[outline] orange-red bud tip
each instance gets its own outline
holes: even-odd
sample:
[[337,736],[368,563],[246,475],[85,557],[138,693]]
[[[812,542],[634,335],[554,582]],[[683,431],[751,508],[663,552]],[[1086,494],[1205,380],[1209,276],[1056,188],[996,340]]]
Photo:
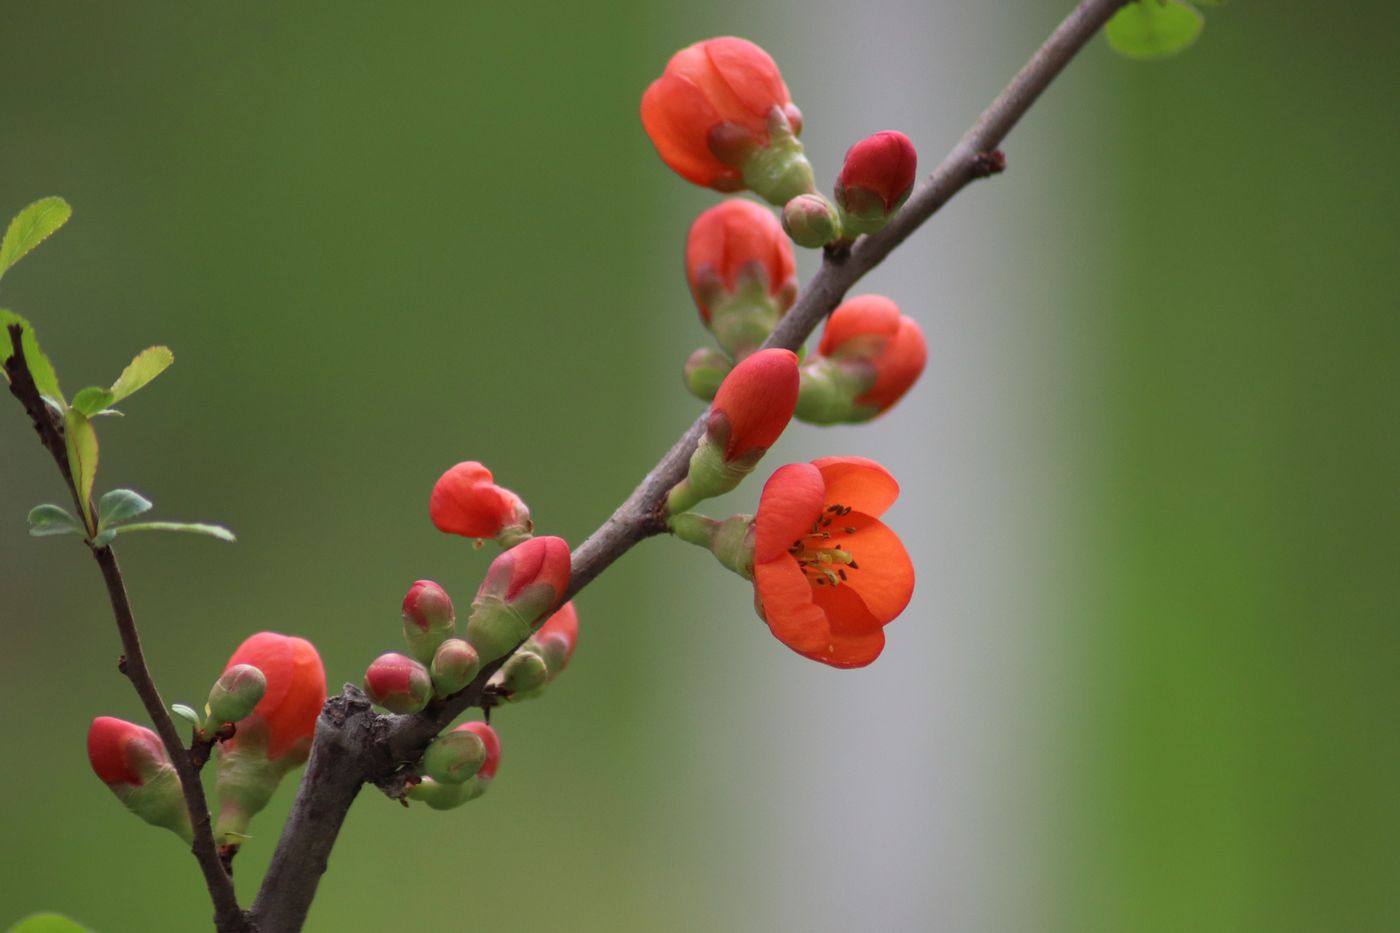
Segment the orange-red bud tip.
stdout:
[[162,767],[167,766],[169,759],[158,737],[152,730],[118,718],[104,716],[93,719],[87,737],[87,748],[91,766],[101,781],[109,785],[127,785],[140,786]]
[[517,494],[495,484],[488,469],[477,461],[466,461],[456,465],[444,473],[435,483],[430,497],[429,512],[434,525],[443,532],[478,539],[493,539],[504,535],[513,541],[530,532],[532,526],[528,509]]
[[738,364],[720,386],[711,408],[710,434],[715,443],[723,443],[725,460],[731,462],[764,451],[775,443],[790,421],[797,402],[800,381],[796,354],[789,350],[773,348],[756,352]]
[[908,197],[912,190],[917,169],[917,153],[911,141],[903,134],[896,131],[884,131],[857,142],[848,151],[835,187],[836,201],[849,220],[847,227],[854,233],[872,233],[883,227]]
[[227,749],[237,746],[241,737],[256,733],[266,737],[266,757],[276,760],[285,756],[298,763],[305,760],[318,716],[326,697],[325,675],[321,660],[314,646],[305,639],[263,631],[245,640],[229,659],[225,670],[239,664],[248,664],[261,671],[267,682],[266,691],[248,716],[238,722],[235,737],[224,744]]

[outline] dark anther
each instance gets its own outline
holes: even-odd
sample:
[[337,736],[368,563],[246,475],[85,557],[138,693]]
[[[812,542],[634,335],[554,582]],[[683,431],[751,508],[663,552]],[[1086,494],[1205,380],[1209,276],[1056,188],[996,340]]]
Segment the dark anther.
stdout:
[[860,569],[858,564],[853,560],[849,562],[848,567],[853,570],[857,570]]
[[855,527],[846,527],[842,529],[848,535],[857,533]]

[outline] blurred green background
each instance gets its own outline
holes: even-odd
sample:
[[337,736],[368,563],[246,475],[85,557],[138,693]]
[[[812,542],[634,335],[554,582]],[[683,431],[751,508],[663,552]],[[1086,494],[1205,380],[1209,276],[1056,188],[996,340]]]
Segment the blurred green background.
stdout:
[[[920,588],[879,663],[857,673],[821,669],[785,651],[754,620],[747,588],[680,543],[648,541],[587,590],[579,605],[585,633],[573,666],[546,698],[500,713],[504,766],[489,796],[457,812],[408,811],[366,792],[350,815],[308,929],[1371,931],[1400,929],[1400,686],[1400,345],[1394,4],[1235,5],[1212,10],[1201,43],[1173,62],[1135,65],[1094,42],[1008,141],[1009,173],[966,192],[869,279],[921,321],[931,341],[930,371],[903,405],[869,428],[790,431],[770,464],[835,452],[875,455],[904,482],[891,516],[920,568]],[[668,175],[638,127],[637,100],[673,50],[710,34],[745,34],[774,53],[807,120],[807,147],[828,186],[847,144],[877,129],[905,129],[931,167],[1067,9],[1067,0],[1011,4],[902,3],[652,4],[78,4],[0,4],[0,215],[50,193],[75,205],[71,224],[5,277],[0,303],[32,319],[68,390],[109,381],[139,348],[168,343],[177,365],[102,427],[100,487],[135,486],[167,517],[228,522],[240,543],[146,535],[119,547],[151,660],[167,699],[198,702],[238,641],[262,628],[312,637],[337,685],[398,642],[398,602],[411,580],[434,577],[465,603],[490,557],[431,529],[425,507],[432,480],[458,459],[481,459],[528,500],[541,527],[577,542],[602,520],[699,408],[678,385],[680,360],[703,339],[679,269],[688,221],[715,198]],[[62,910],[104,932],[201,930],[210,911],[193,862],[173,839],[130,818],[90,774],[82,739],[93,715],[143,716],[114,663],[118,647],[96,568],[72,539],[29,539],[26,510],[63,492],[17,405],[0,403],[0,670],[10,706],[1,771],[0,925],[38,907]],[[239,891],[251,898],[291,797],[290,784],[260,818],[237,864]],[[758,483],[732,502],[752,509]]]

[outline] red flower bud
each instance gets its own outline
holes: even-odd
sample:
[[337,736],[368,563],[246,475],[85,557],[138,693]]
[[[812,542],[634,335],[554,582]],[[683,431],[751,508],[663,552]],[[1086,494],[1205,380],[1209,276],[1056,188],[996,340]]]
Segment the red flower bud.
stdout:
[[225,749],[243,744],[254,733],[266,742],[265,752],[268,759],[288,758],[293,765],[304,762],[308,753],[317,718],[326,698],[325,670],[314,646],[304,639],[263,631],[245,640],[229,659],[226,669],[239,664],[248,664],[261,671],[267,682],[266,691],[249,716],[238,722],[235,737],[224,744]]
[[747,289],[766,296],[779,315],[787,310],[796,298],[797,284],[793,251],[780,223],[771,211],[749,200],[737,198],[723,201],[700,214],[690,227],[686,247],[686,273],[692,296],[704,321],[709,325],[712,315],[712,307]]
[[819,347],[819,353],[840,365],[862,371],[863,390],[854,400],[858,416],[871,417],[892,407],[918,379],[926,364],[927,352],[924,337],[916,322],[900,313],[898,306],[890,299],[877,295],[863,295],[848,300],[836,309],[827,322]]
[[731,462],[760,454],[776,442],[791,419],[798,398],[799,378],[796,353],[785,349],[772,348],[755,352],[736,366],[722,383],[711,406],[708,433],[715,443],[723,445],[724,461]]
[[496,774],[500,763],[502,746],[499,737],[493,728],[485,722],[473,721],[458,726],[454,731],[469,731],[481,738],[486,748],[486,759],[477,775],[488,779],[493,778]]
[[436,527],[443,532],[479,539],[501,538],[504,545],[508,546],[528,535],[533,527],[527,507],[516,494],[493,483],[490,471],[477,461],[465,461],[451,468],[438,479],[431,493],[429,506],[430,516]]
[[430,662],[438,646],[455,633],[455,612],[451,599],[441,586],[430,580],[419,580],[412,585],[403,600],[402,613],[405,636],[412,654],[425,663]]
[[579,625],[577,613],[571,600],[553,614],[532,638],[548,667],[551,679],[556,676],[565,668],[573,653],[578,640]]
[[117,718],[104,716],[95,718],[91,724],[87,738],[87,745],[90,762],[99,779],[109,785],[142,785],[163,767],[170,767],[168,756],[158,736],[151,730]]
[[873,233],[882,228],[908,197],[912,189],[916,173],[917,155],[912,143],[904,134],[894,131],[883,131],[858,142],[849,149],[835,187],[836,201],[847,216],[847,233]]
[[505,654],[526,639],[540,620],[557,605],[567,589],[570,580],[571,560],[568,545],[562,538],[545,536],[528,540],[503,553],[493,561],[472,605],[473,610],[467,626],[467,639],[478,652],[482,663],[487,664]]
[[432,684],[428,670],[421,663],[401,654],[390,652],[380,656],[368,666],[364,679],[364,689],[372,702],[394,713],[412,713],[421,710],[432,696]]
[[[741,38],[723,37],[699,42],[676,53],[668,62],[662,76],[651,83],[642,98],[641,117],[645,130],[665,163],[685,179],[695,184],[728,192],[752,188],[777,205],[811,187],[811,171],[795,139],[803,123],[774,61],[761,48]],[[770,155],[773,149],[788,157],[775,166]]]
[[188,842],[192,837],[190,821],[177,775],[158,736],[152,730],[112,717],[97,717],[91,724],[87,738],[88,753],[93,770],[127,808],[150,824],[169,829]]

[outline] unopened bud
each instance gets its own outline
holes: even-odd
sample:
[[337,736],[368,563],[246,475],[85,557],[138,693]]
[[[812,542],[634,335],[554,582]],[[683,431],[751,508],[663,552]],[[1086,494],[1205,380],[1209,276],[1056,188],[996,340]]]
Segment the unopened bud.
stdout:
[[788,202],[783,210],[783,227],[795,244],[806,248],[820,248],[841,238],[842,232],[839,213],[833,204],[820,195],[813,193],[799,196]]
[[485,759],[476,774],[460,783],[444,783],[427,776],[418,784],[409,789],[407,796],[411,799],[418,800],[435,809],[444,810],[451,809],[484,794],[493,780],[499,765],[501,754],[501,744],[495,731],[484,722],[469,722],[457,727],[450,735],[461,732],[473,732],[481,741],[485,749]]
[[487,748],[481,737],[474,730],[458,729],[434,739],[425,752],[423,760],[423,773],[439,783],[448,784],[460,784],[475,776],[486,762]]
[[434,690],[437,696],[445,697],[460,691],[474,680],[480,668],[480,660],[477,652],[466,640],[453,638],[445,641],[439,646],[432,660],[430,672]]
[[798,399],[799,378],[796,354],[786,349],[772,348],[756,352],[739,363],[726,378],[711,405],[706,435],[691,457],[687,477],[669,492],[667,507],[669,514],[674,515],[689,509],[700,501],[732,491],[754,467],[765,452],[776,441],[790,421]]
[[887,224],[911,193],[917,169],[917,155],[913,144],[904,134],[893,131],[885,131],[859,141],[849,149],[835,187],[836,203],[840,206],[845,234],[851,236],[878,232]]
[[439,530],[481,540],[494,538],[504,547],[509,547],[529,537],[533,528],[528,508],[516,493],[494,483],[491,472],[479,462],[467,461],[456,465],[444,473],[435,484],[430,497],[430,517]]
[[502,554],[493,561],[472,604],[472,613],[467,624],[467,639],[477,651],[482,664],[488,664],[506,654],[524,641],[551,610],[556,606],[568,587],[571,567],[568,545],[562,538],[547,536],[529,539]]
[[402,603],[402,616],[405,637],[411,654],[425,664],[431,661],[439,645],[455,633],[455,612],[451,599],[442,587],[430,580],[418,580],[410,587]]
[[112,717],[97,717],[91,724],[87,738],[88,754],[93,770],[127,808],[148,823],[171,830],[187,842],[192,840],[191,826],[178,777],[157,735],[149,729]]
[[404,655],[390,652],[379,656],[367,669],[364,680],[364,689],[372,702],[394,713],[412,713],[421,710],[432,697],[432,684],[428,670],[419,662]]
[[683,378],[687,389],[698,398],[707,402],[713,399],[724,379],[731,370],[730,358],[721,351],[711,348],[699,348],[686,359],[683,370]]
[[237,664],[228,668],[218,679],[209,694],[208,703],[210,718],[213,723],[237,722],[250,714],[266,692],[267,682],[262,671],[250,664]]
[[551,680],[559,675],[567,665],[575,649],[578,639],[579,626],[577,612],[571,600],[555,612],[531,639],[534,651],[544,659]]
[[796,417],[811,423],[824,424],[867,421],[892,407],[915,383],[923,371],[927,357],[926,343],[918,324],[902,314],[894,302],[880,295],[862,295],[845,301],[828,319],[817,354],[803,367]]
[[538,695],[549,680],[549,671],[543,657],[527,648],[521,648],[512,655],[492,679],[492,684],[500,696],[507,701],[514,701],[531,698]]

